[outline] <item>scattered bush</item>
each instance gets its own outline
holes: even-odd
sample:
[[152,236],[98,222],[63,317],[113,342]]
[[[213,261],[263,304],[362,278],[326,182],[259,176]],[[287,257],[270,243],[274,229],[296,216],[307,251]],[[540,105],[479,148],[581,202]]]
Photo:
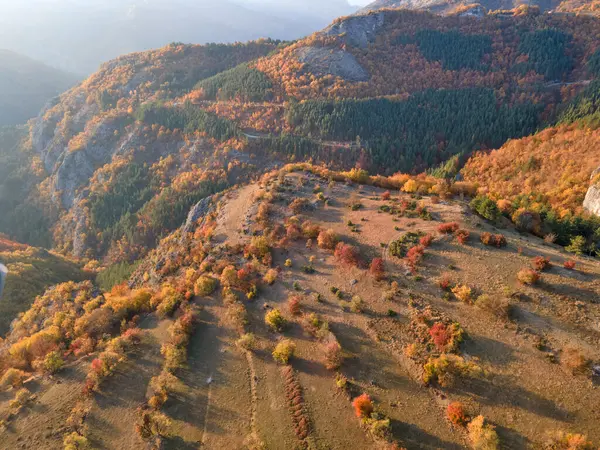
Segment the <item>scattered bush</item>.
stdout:
[[208,296],[214,293],[218,285],[218,281],[214,278],[207,276],[200,276],[194,285],[194,291],[195,295],[200,296]]
[[257,343],[255,335],[252,333],[245,333],[236,341],[236,345],[241,348],[245,350],[251,350],[255,348]]
[[558,432],[553,438],[548,441],[544,447],[545,450],[595,450],[595,446],[589,441],[585,435],[572,433]]
[[284,264],[285,267],[290,268],[293,266],[292,260],[290,259],[286,259],[285,263]]
[[301,298],[298,296],[290,296],[288,300],[288,309],[289,313],[295,316],[296,316],[301,314]]
[[426,236],[421,237],[420,242],[419,240],[420,245],[426,248],[430,247],[433,242],[434,238],[433,235],[429,234],[425,235]]
[[337,235],[334,231],[330,229],[331,230],[321,231],[318,236],[317,241],[319,248],[330,250],[334,250],[338,243],[339,239]]
[[452,281],[451,277],[448,273],[443,273],[438,281],[438,284],[441,289],[445,291],[449,291],[451,284],[452,286]]
[[326,368],[330,370],[336,370],[341,366],[343,359],[342,353],[342,349],[339,343],[335,340],[329,342],[324,345],[325,363]]
[[273,269],[269,269],[266,273],[263,279],[264,282],[269,285],[273,285],[277,279],[279,274],[277,270]]
[[540,274],[532,269],[524,268],[518,272],[517,277],[518,281],[526,285],[533,285],[537,283],[540,279]]
[[87,438],[83,436],[76,432],[73,432],[67,435],[66,435],[63,441],[64,450],[86,450],[91,448],[90,444]]
[[275,361],[281,364],[288,364],[290,358],[293,357],[296,347],[295,343],[288,339],[284,339],[279,342],[272,353],[273,357]]
[[499,445],[499,439],[494,426],[486,423],[483,416],[479,415],[472,420],[467,426],[469,439],[472,445],[474,450],[496,450]]
[[508,320],[510,316],[511,306],[508,300],[500,298],[496,296],[491,297],[485,294],[478,297],[475,303],[476,306],[483,310],[488,312],[497,317],[503,320]]
[[466,230],[458,230],[454,233],[458,241],[461,245],[465,245],[467,243],[470,236],[470,232]]
[[541,256],[536,256],[538,257],[533,258],[531,263],[534,270],[538,271],[539,272],[549,269],[551,266],[550,258]]
[[363,394],[355,398],[352,403],[355,413],[358,418],[369,418],[374,410],[373,402],[371,400],[368,394],[364,393]]
[[452,293],[456,296],[456,298],[465,303],[471,303],[472,301],[472,290],[469,286],[465,285],[459,285],[451,289]]
[[573,375],[584,374],[588,371],[589,367],[589,361],[580,350],[575,348],[569,347],[563,350],[561,357],[561,361],[565,367],[569,369]]
[[478,376],[482,373],[482,369],[475,363],[465,361],[462,357],[452,354],[443,354],[436,358],[430,358],[428,362],[423,366],[423,380],[426,385],[436,383],[443,387],[452,386],[457,378],[464,377],[474,377]]
[[274,309],[266,313],[265,318],[265,322],[272,330],[280,332],[286,328],[287,324],[287,320],[283,316],[279,310],[280,309]]
[[564,262],[564,268],[568,270],[574,270],[576,266],[576,261],[572,260],[568,260]]
[[507,241],[505,236],[501,234],[493,234],[485,232],[480,235],[480,239],[483,244],[487,246],[494,246],[498,248],[506,247]]
[[452,234],[456,232],[459,228],[459,224],[455,222],[450,222],[452,223],[444,223],[439,225],[438,228],[438,232],[441,234]]
[[9,406],[12,409],[17,409],[21,407],[26,405],[32,398],[31,392],[24,388],[20,388],[16,393],[14,399],[10,401]]
[[469,418],[466,413],[463,404],[459,402],[453,402],[448,405],[446,412],[447,417],[450,422],[454,425],[463,427],[467,425],[469,421]]
[[374,258],[372,261],[369,269],[371,274],[375,279],[375,280],[380,281],[384,279],[385,277],[385,266],[384,262],[382,258]]
[[290,203],[289,207],[293,214],[297,215],[301,213],[309,208],[309,203],[308,199],[302,198],[296,198]]
[[406,255],[405,259],[408,266],[413,274],[417,272],[417,267],[419,263],[420,263],[424,256],[425,248],[421,245],[415,245],[409,249]]
[[356,295],[354,295],[350,303],[350,310],[355,313],[360,313],[364,312],[365,308],[365,304],[363,300],[360,296]]
[[343,264],[350,266],[360,266],[360,255],[358,249],[354,246],[340,242],[335,246],[335,257]]

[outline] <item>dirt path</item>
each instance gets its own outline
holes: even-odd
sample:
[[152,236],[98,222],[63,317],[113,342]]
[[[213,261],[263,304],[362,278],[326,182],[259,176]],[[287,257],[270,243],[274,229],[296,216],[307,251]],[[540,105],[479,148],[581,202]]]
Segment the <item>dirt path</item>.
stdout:
[[203,299],[204,308],[201,314],[201,319],[190,343],[188,361],[189,367],[176,373],[181,382],[180,390],[168,401],[163,410],[173,421],[173,437],[168,440],[165,448],[174,450],[203,448],[218,449],[235,449],[242,448],[245,440],[251,431],[251,393],[246,356],[234,347],[236,333],[219,319],[225,316],[225,310],[220,304],[220,299]]
[[217,221],[217,226],[215,232],[216,240],[222,241],[226,240],[233,245],[239,244],[243,241],[245,236],[243,230],[247,225],[247,219],[252,213],[252,207],[255,205],[254,196],[261,188],[255,183],[242,187],[228,194],[230,196],[224,209],[220,211]]
[[101,386],[102,392],[97,394],[86,423],[89,428],[89,440],[95,449],[119,450],[145,449],[146,445],[136,432],[135,427],[138,417],[136,409],[146,400],[147,387],[151,378],[160,372],[162,363],[162,357],[160,353],[161,344],[167,340],[170,320],[159,321],[154,316],[150,316],[144,322],[141,327],[147,334],[144,342],[140,347],[128,360],[118,367],[117,372]]

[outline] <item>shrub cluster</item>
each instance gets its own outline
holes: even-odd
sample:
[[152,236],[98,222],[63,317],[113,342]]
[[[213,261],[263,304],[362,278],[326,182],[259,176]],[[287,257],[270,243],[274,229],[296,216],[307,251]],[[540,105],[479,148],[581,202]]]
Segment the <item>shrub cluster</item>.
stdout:
[[505,236],[501,234],[492,234],[488,232],[484,232],[480,235],[480,239],[483,244],[487,246],[494,246],[498,248],[506,247],[507,241]]
[[441,234],[445,234],[447,235],[455,233],[460,227],[458,223],[456,222],[452,222],[450,223],[443,223],[438,226],[438,232]]

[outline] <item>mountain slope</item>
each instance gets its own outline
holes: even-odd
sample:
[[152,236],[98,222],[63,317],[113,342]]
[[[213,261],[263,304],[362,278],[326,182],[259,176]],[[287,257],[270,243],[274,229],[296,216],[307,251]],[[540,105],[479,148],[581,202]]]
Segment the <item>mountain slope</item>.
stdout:
[[[592,299],[600,294],[598,261],[578,257],[575,271],[561,267],[571,256],[539,239],[520,235],[511,226],[503,230],[505,247],[485,246],[480,239],[487,233],[500,233],[493,225],[471,215],[464,201],[457,197],[440,204],[426,194],[417,203],[409,191],[412,184],[427,185],[433,181],[422,177],[369,177],[357,172],[339,173],[308,165],[295,165],[264,176],[260,183],[247,185],[210,199],[209,210],[164,240],[139,269],[130,289],[122,285],[109,293],[95,293],[89,283],[60,285],[47,291],[17,323],[0,351],[2,366],[21,369],[4,378],[17,386],[32,373],[15,403],[16,390],[9,390],[0,400],[0,419],[10,418],[12,433],[7,433],[5,445],[39,449],[56,448],[63,439],[114,446],[123,441],[133,450],[155,445],[174,449],[202,444],[216,448],[423,448],[472,449],[471,442],[500,443],[508,448],[543,447],[579,433],[577,442],[600,441],[594,405],[600,400],[598,390],[590,389],[591,361],[599,361],[597,324],[600,308]],[[551,259],[536,285],[519,284],[517,276],[537,256]],[[420,234],[429,236],[419,258],[401,256]],[[443,231],[453,222],[463,231],[456,237]],[[477,431],[485,417],[484,437]],[[361,394],[366,413],[355,400]],[[70,389],[58,396],[64,383]],[[315,192],[328,198],[327,205]],[[41,374],[56,371],[52,378]]]
[[35,217],[51,225],[14,227],[20,220],[11,213],[1,229],[15,237],[18,232],[38,239],[32,229],[51,229],[54,245],[66,252],[99,260],[106,264],[133,263],[182,222],[191,206],[201,199],[284,161],[310,159],[346,170],[357,165],[377,173],[421,172],[478,150],[501,147],[508,139],[529,135],[554,120],[562,107],[597,75],[590,70],[597,58],[595,37],[600,31],[597,18],[538,14],[534,11],[516,16],[487,15],[483,18],[441,17],[423,12],[393,10],[340,19],[319,33],[287,46],[276,41],[259,41],[246,44],[193,46],[174,44],[152,51],[126,55],[103,65],[99,71],[45,110],[30,129],[30,139],[24,141],[28,165],[37,169],[22,191],[20,217]]
[[44,249],[31,247],[11,241],[0,233],[0,263],[4,264],[8,270],[3,293],[0,299],[0,335],[4,336],[9,330],[10,323],[21,313],[26,312],[34,302],[36,296],[40,295],[50,286],[68,281],[81,281],[89,276],[84,273],[78,265],[60,256],[49,252]]
[[65,91],[77,82],[75,76],[50,67],[21,55],[5,50],[0,49],[0,126],[21,124],[38,114],[40,109],[52,98]]

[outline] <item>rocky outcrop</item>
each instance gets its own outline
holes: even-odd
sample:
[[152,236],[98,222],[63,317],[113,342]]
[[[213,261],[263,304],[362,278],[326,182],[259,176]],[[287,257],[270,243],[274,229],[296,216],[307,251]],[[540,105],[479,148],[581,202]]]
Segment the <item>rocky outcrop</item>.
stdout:
[[369,73],[362,67],[351,53],[341,50],[323,47],[301,47],[296,52],[296,56],[300,62],[306,64],[306,69],[310,72],[318,76],[331,75],[345,79],[345,80],[357,82],[362,81],[367,81],[370,77]]
[[0,297],[1,299],[5,283],[5,280],[8,273],[8,269],[4,265],[0,263]]
[[182,228],[183,236],[193,231],[197,225],[198,220],[205,217],[212,209],[213,202],[211,197],[207,197],[198,202],[197,204],[192,207],[188,214],[187,220],[186,221]]
[[385,16],[384,12],[353,16],[343,19],[331,25],[322,32],[328,36],[343,36],[343,38],[348,45],[364,48],[370,43],[374,41],[378,31],[383,27]]
[[600,166],[592,175],[591,179],[592,183],[587,193],[583,203],[583,207],[589,212],[598,216],[600,216]]

